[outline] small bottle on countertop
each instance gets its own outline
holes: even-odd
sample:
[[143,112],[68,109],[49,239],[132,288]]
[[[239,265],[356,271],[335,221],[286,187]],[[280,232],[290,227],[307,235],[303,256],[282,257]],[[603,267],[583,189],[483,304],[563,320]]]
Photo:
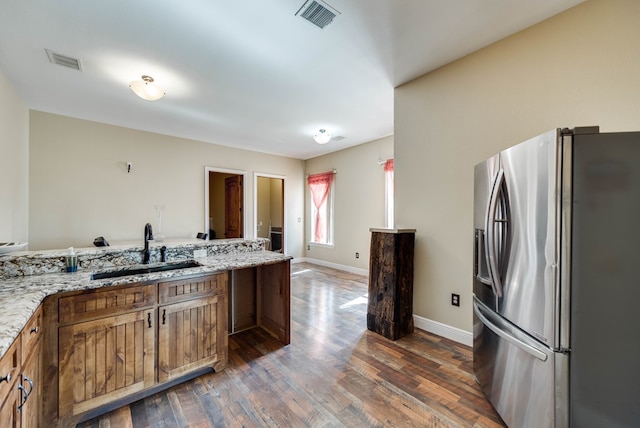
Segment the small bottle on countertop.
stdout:
[[74,251],[73,247],[69,247],[69,253],[65,258],[65,262],[66,272],[76,272],[77,270],[77,264],[78,260],[77,256]]

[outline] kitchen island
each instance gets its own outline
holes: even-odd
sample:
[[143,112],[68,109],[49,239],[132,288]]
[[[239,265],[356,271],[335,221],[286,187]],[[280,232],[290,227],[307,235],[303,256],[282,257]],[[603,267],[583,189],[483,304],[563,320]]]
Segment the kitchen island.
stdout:
[[[17,353],[11,355],[20,336],[25,337],[25,328],[37,314],[40,319],[42,340],[36,341],[43,351],[38,389],[43,387],[43,404],[36,410],[49,425],[74,423],[198,375],[204,370],[220,370],[226,366],[228,301],[231,273],[255,268],[255,291],[259,305],[255,310],[256,327],[264,328],[287,345],[289,337],[289,256],[264,250],[265,240],[247,240],[196,241],[154,243],[151,248],[151,264],[139,264],[141,246],[130,246],[78,249],[79,271],[71,273],[63,272],[65,251],[28,252],[0,257],[0,302],[4,309],[0,315],[0,355],[3,361],[9,359],[20,360]],[[161,247],[170,263],[194,259],[199,265],[181,269],[97,279],[92,279],[92,274],[167,265],[159,260]],[[126,343],[109,342],[108,332],[117,329],[132,331]],[[122,385],[110,385],[116,363],[123,364],[125,374]],[[185,349],[175,346],[175,341],[185,336],[194,338]],[[103,376],[102,385],[95,386],[96,372]],[[1,416],[11,412],[5,404],[0,410]],[[183,325],[183,319],[194,319],[191,326]],[[175,362],[186,355],[189,361],[181,364]],[[85,366],[88,372],[78,375],[79,367]],[[79,364],[78,354],[88,348]],[[109,366],[110,355],[117,361]],[[24,401],[21,395],[14,407]],[[204,346],[195,345],[196,340],[202,342]],[[85,397],[78,390],[87,390]]]

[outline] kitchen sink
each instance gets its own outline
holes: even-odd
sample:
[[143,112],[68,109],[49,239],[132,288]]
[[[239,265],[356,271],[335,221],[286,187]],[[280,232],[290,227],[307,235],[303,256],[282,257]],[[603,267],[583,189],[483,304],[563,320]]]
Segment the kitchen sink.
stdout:
[[139,267],[127,269],[93,273],[91,276],[91,280],[114,278],[125,276],[136,275],[158,272],[170,271],[174,270],[192,268],[201,266],[201,264],[192,260],[189,261],[172,263],[163,265],[144,267]]

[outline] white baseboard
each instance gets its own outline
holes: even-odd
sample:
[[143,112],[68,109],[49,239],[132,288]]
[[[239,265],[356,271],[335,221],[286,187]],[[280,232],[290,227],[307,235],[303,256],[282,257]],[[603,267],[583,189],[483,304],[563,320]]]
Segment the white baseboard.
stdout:
[[414,326],[426,331],[446,338],[471,347],[473,346],[473,337],[472,333],[435,321],[419,316],[414,314]]
[[368,270],[340,264],[338,264],[317,259],[301,257],[302,258],[294,258],[290,263],[295,263],[306,262],[311,263],[344,271],[352,273],[361,275],[368,276],[369,274]]

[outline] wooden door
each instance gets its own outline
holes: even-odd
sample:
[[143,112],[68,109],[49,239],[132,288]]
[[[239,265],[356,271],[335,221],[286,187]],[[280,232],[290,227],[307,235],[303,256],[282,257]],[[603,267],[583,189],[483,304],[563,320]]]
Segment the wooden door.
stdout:
[[223,294],[159,307],[158,348],[158,378],[160,382],[172,379],[195,369],[209,366],[217,369],[222,368],[215,364],[221,362],[226,365],[226,347],[227,341],[225,300]]
[[243,237],[243,177],[238,175],[231,177],[225,179],[225,238],[239,238]]
[[59,417],[64,418],[90,410],[154,385],[155,335],[155,318],[153,309],[108,317],[67,326],[59,328]]
[[279,339],[283,344],[290,344],[290,262],[288,260],[280,263],[259,266],[258,269],[258,325],[266,330]]
[[23,402],[20,411],[22,427],[27,428],[36,427],[40,427],[39,418],[39,411],[40,407],[42,386],[40,369],[41,365],[41,340],[34,343],[29,351],[29,355],[22,369],[21,380],[21,384],[29,394]]

